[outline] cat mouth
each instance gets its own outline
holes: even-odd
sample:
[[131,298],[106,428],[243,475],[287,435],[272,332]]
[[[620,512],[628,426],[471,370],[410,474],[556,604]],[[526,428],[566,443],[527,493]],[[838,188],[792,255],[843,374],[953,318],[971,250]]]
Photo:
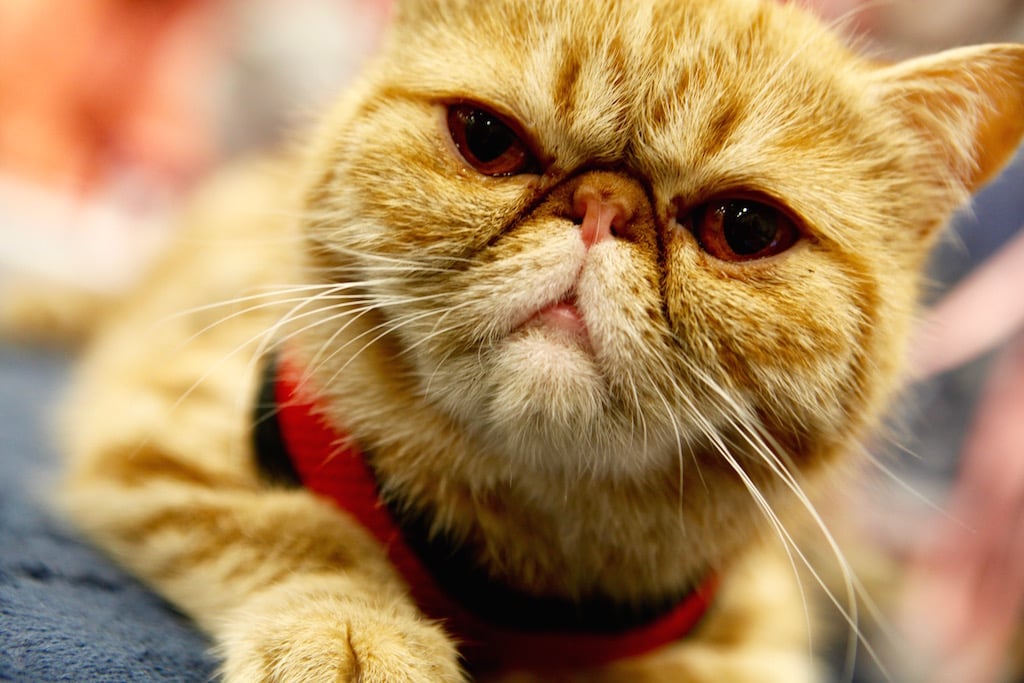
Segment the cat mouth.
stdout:
[[530,318],[522,327],[527,328],[537,328],[550,331],[562,338],[568,338],[582,345],[589,350],[591,346],[590,335],[583,314],[579,308],[575,292],[571,292],[559,300],[543,307],[534,314]]

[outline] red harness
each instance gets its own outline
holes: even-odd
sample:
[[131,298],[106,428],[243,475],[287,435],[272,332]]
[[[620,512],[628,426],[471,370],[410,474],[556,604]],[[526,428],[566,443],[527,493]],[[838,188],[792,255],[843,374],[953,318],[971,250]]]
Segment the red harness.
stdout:
[[[597,666],[651,651],[686,636],[706,612],[716,584],[713,578],[639,624],[632,623],[620,628],[588,628],[588,624],[564,625],[542,614],[553,601],[563,607],[566,603],[516,594],[510,605],[537,604],[526,608],[532,623],[508,625],[483,616],[475,604],[457,601],[438,579],[436,568],[417,551],[423,546],[413,541],[408,524],[402,526],[378,494],[377,481],[365,458],[346,435],[327,425],[313,398],[302,390],[301,370],[283,363],[271,367],[261,400],[257,430],[276,419],[277,438],[290,462],[292,472],[303,486],[328,498],[353,517],[383,545],[390,560],[408,584],[413,598],[423,613],[444,623],[446,629],[461,645],[460,650],[472,670],[578,668]],[[265,459],[266,438],[257,435],[257,452],[262,464]],[[479,601],[482,605],[491,601],[489,591]],[[510,592],[506,587],[494,586],[495,593]],[[272,401],[271,413],[266,412],[268,399]],[[458,554],[450,551],[440,561]]]

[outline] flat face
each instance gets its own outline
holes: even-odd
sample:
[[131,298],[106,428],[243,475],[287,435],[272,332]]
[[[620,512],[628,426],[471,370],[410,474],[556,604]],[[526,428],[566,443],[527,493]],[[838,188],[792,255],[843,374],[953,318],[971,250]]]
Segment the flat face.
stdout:
[[807,458],[830,448],[860,424],[891,372],[892,335],[904,325],[920,253],[913,209],[929,188],[917,186],[907,169],[920,161],[904,155],[897,116],[882,109],[866,65],[812,19],[789,5],[749,0],[616,2],[422,2],[405,3],[384,54],[332,126],[321,181],[309,195],[314,217],[307,229],[318,260],[338,282],[364,282],[351,311],[373,330],[339,355],[387,342],[397,372],[411,375],[417,392],[475,435],[505,463],[574,472],[639,473],[694,457],[720,463],[723,457]]

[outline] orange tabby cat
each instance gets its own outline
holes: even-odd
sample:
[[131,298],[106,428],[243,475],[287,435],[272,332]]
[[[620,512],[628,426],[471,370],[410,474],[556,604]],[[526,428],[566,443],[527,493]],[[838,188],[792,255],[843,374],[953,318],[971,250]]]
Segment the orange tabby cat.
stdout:
[[893,66],[864,61],[798,7],[759,0],[403,0],[381,55],[313,136],[306,157],[224,175],[197,200],[182,241],[140,292],[103,327],[86,357],[73,414],[67,503],[75,519],[94,539],[193,617],[217,641],[226,681],[434,681],[481,680],[795,682],[815,679],[797,573],[804,558],[788,531],[796,518],[813,516],[812,498],[835,465],[874,424],[896,384],[923,260],[950,213],[1005,163],[1024,131],[1024,46],[973,47]]

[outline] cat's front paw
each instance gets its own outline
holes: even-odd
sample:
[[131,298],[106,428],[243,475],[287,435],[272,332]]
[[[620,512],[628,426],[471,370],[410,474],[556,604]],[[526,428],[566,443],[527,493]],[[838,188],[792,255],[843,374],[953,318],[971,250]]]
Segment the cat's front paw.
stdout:
[[[308,595],[292,597],[283,604],[262,604],[258,610],[247,610],[234,618],[230,627],[222,631],[220,649],[224,661],[222,672],[225,683],[297,682],[302,683],[458,683],[465,681],[454,645],[439,627],[401,609],[384,609],[332,596]],[[305,597],[305,604],[296,604]]]

